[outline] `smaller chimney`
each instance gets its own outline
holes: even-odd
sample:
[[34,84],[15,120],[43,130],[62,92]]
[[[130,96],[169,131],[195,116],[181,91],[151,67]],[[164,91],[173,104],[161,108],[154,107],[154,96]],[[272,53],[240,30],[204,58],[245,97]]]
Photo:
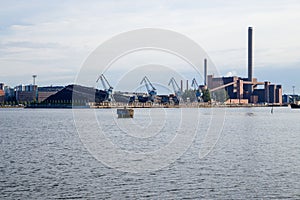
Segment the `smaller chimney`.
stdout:
[[183,91],[183,80],[181,80],[181,89],[180,87],[182,93]]
[[187,92],[189,88],[188,81],[189,80],[186,80],[186,88]]
[[207,84],[207,60],[205,57],[204,62],[204,86],[208,85]]

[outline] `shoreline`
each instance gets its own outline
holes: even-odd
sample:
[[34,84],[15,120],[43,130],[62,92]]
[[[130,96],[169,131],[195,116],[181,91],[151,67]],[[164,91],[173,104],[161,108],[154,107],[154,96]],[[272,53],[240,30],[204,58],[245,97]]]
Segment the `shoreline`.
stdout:
[[80,105],[76,105],[78,106],[60,104],[54,105],[41,105],[21,106],[20,105],[14,106],[0,106],[0,109],[6,108],[11,109],[9,108],[32,109],[107,109],[128,108],[240,108],[261,107],[290,107],[290,105],[288,104],[284,104],[280,105],[276,104],[229,104],[206,104],[190,103],[192,104],[170,105],[163,105],[153,104],[155,105],[148,104],[130,105],[122,104],[118,104],[108,105],[110,104],[93,106]]

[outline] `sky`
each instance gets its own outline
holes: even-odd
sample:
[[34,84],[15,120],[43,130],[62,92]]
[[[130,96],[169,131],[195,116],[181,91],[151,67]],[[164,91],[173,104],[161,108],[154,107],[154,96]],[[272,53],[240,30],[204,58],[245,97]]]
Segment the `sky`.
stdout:
[[[81,67],[90,54],[100,45],[114,36],[132,30],[144,28],[158,28],[170,30],[183,34],[197,43],[204,49],[222,76],[235,75],[243,77],[247,77],[247,28],[252,25],[254,32],[254,77],[261,81],[270,81],[277,84],[283,84],[283,93],[292,93],[292,86],[295,86],[296,93],[300,93],[300,37],[300,28],[299,24],[300,18],[300,1],[296,0],[205,0],[153,0],[149,1],[133,0],[67,1],[34,1],[30,0],[24,1],[0,1],[0,81],[12,87],[21,84],[32,84],[32,75],[37,74],[37,84],[41,86],[52,85],[65,85],[73,83]],[[113,85],[113,70],[108,76]]]

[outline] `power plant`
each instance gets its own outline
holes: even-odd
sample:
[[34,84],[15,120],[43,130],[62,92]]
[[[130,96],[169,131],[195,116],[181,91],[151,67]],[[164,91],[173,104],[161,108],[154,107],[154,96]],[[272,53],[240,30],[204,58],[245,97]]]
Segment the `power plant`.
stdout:
[[[207,71],[206,60],[204,66],[204,84],[207,86],[211,93],[213,93],[219,90],[225,90],[228,96],[229,101],[228,103],[248,104],[249,103],[255,104],[260,103],[278,104],[281,105],[282,103],[282,86],[280,85],[271,84],[269,81],[259,82],[257,78],[253,78],[253,28],[249,26],[248,31],[248,78],[243,78],[235,76],[227,77],[214,77],[214,75],[206,75]],[[263,89],[258,89],[259,84],[263,86]]]

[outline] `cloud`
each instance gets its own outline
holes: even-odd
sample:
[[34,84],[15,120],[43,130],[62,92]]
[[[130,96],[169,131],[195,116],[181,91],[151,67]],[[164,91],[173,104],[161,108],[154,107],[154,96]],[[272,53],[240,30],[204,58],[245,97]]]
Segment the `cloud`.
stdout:
[[[300,62],[297,53],[300,49],[300,42],[298,38],[300,27],[296,25],[300,19],[300,3],[294,0],[240,1],[223,1],[219,0],[207,1],[140,1],[136,0],[128,1],[110,1],[33,1],[19,2],[9,1],[3,4],[0,9],[0,25],[1,29],[0,36],[1,45],[0,50],[0,61],[1,71],[5,71],[6,76],[14,77],[14,72],[26,69],[31,73],[36,71],[40,73],[50,71],[49,76],[54,85],[59,73],[55,73],[53,69],[72,70],[74,75],[89,53],[104,41],[117,34],[134,29],[149,27],[161,28],[173,30],[186,35],[197,42],[204,48],[221,71],[238,71],[245,68],[247,61],[247,27],[251,24],[254,28],[255,50],[254,54],[256,67],[266,68],[272,66],[293,65]],[[10,84],[16,84],[19,80],[10,79]],[[44,84],[51,84],[45,80]]]

